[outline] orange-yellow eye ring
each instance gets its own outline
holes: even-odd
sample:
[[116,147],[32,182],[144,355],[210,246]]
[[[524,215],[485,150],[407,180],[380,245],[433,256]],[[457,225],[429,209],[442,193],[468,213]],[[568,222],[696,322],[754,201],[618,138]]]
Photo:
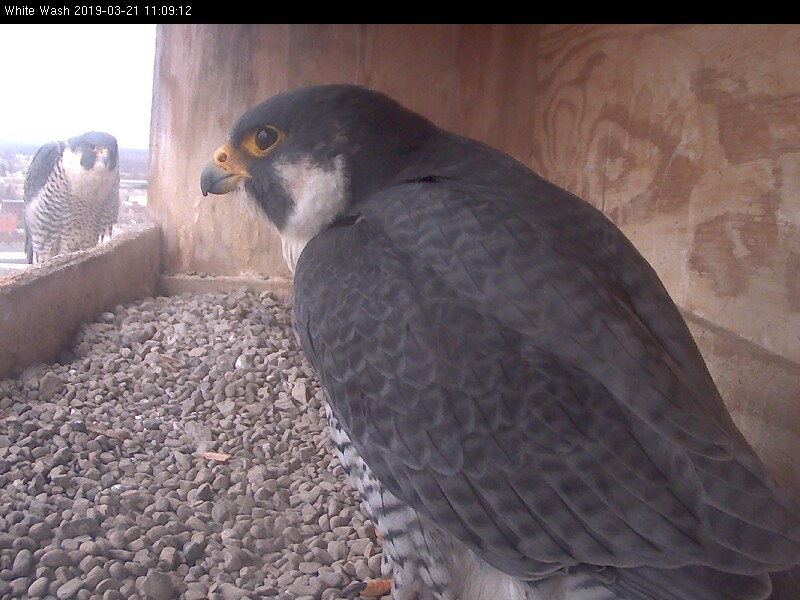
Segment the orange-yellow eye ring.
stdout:
[[253,156],[262,157],[268,153],[285,138],[285,134],[274,126],[269,125],[253,130],[246,138],[243,145],[246,151]]

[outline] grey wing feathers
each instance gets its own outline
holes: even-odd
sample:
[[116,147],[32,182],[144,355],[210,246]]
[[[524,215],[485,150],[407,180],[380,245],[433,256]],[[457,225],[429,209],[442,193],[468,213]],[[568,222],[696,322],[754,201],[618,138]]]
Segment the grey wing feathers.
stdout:
[[113,227],[118,221],[120,201],[120,196],[119,181],[117,183],[104,203],[102,207],[102,231],[100,237],[101,241],[104,236],[111,237]]
[[[23,199],[26,206],[33,200],[46,183],[66,146],[64,142],[52,141],[39,148],[34,156],[28,170],[24,184],[23,193]],[[28,263],[33,263],[34,256],[33,239],[25,215],[27,211],[23,211],[23,224],[25,232],[25,252]]]
[[41,147],[35,154],[28,171],[24,185],[24,200],[26,204],[31,201],[45,184],[59,158],[65,146],[65,142],[49,142]]
[[[390,490],[473,548],[484,559],[507,572],[531,579],[582,563],[623,567],[658,567],[626,580],[629,591],[657,586],[659,569],[698,564],[755,574],[788,566],[797,559],[800,531],[794,505],[779,492],[730,421],[706,371],[693,366],[697,350],[672,302],[629,283],[639,277],[645,288],[654,284],[643,265],[627,265],[636,272],[625,281],[601,257],[616,254],[619,240],[606,239],[595,260],[580,255],[583,243],[563,239],[569,220],[534,230],[513,204],[504,210],[502,196],[489,209],[485,200],[474,202],[455,186],[414,183],[390,191],[362,210],[365,218],[347,231],[335,227],[312,240],[301,255],[295,279],[295,305],[301,338],[339,420],[371,469]],[[324,297],[307,291],[325,288]]]

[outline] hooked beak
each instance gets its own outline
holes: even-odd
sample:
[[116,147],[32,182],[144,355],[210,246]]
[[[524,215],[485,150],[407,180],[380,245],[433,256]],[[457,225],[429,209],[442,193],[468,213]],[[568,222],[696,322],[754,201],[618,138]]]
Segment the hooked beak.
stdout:
[[201,191],[205,197],[208,193],[217,194],[226,194],[233,190],[239,182],[252,176],[242,164],[239,154],[226,143],[218,148],[214,153],[213,158],[205,166],[201,174]]
[[102,162],[103,166],[108,167],[110,159],[110,151],[106,148],[95,148],[94,151],[96,158]]

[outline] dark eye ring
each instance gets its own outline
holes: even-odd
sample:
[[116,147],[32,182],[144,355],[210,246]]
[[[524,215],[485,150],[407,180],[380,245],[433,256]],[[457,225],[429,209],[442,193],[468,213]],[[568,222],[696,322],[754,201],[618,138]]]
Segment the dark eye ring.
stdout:
[[279,137],[278,132],[273,128],[269,127],[258,130],[255,136],[255,144],[260,151],[265,151],[277,142]]

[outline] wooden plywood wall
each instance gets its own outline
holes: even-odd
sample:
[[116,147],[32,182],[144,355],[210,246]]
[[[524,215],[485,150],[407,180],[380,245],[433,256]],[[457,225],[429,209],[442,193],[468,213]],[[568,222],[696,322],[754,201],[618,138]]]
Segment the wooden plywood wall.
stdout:
[[800,363],[800,27],[793,25],[739,25],[629,26],[549,26],[541,28],[538,39],[535,149],[530,162],[542,174],[593,202],[621,227],[654,266],[680,307]]
[[201,197],[198,174],[235,119],[250,106],[275,93],[300,86],[336,82],[360,83],[385,91],[442,126],[502,148],[552,180],[595,204],[620,226],[655,267],[679,306],[791,361],[800,361],[800,26],[786,25],[165,25],[159,27],[153,112],[150,196],[152,211],[162,226],[165,270],[234,275],[253,273],[287,275],[274,230],[227,197]]

